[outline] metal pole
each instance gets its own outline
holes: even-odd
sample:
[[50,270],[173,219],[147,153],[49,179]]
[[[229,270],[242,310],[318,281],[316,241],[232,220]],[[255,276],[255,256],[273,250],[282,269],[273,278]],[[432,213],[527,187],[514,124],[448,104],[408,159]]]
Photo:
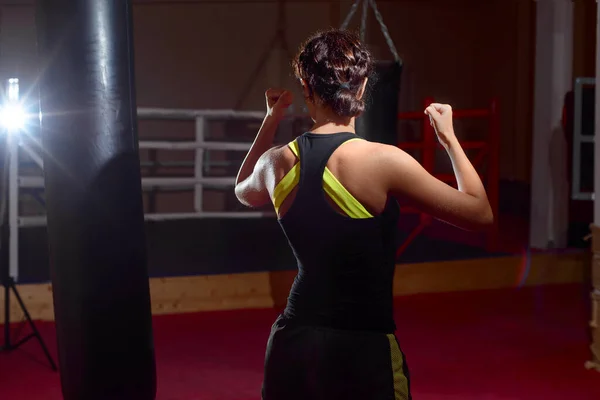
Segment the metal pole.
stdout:
[[19,265],[19,229],[18,225],[19,201],[19,195],[18,178],[19,170],[18,145],[17,138],[13,136],[9,136],[7,143],[8,147],[7,152],[9,159],[9,180],[8,184],[9,226],[9,275],[18,283]]
[[8,197],[8,234],[9,238],[8,249],[9,275],[16,283],[18,280],[18,211],[19,198],[18,175],[19,171],[18,146],[18,139],[17,135],[20,134],[21,125],[22,121],[12,120],[14,112],[21,113],[20,106],[20,86],[18,78],[11,78],[7,80],[6,91],[7,104],[3,106],[9,108],[3,112],[3,117],[8,119],[2,122],[9,123],[4,133],[7,135],[5,155],[8,159],[8,174],[7,191],[5,187],[5,193]]
[[[196,150],[196,156],[194,160],[194,176],[197,180],[203,178],[204,174],[204,148],[198,147]],[[198,213],[202,213],[203,205],[203,192],[202,183],[198,183],[194,188],[194,208]],[[204,117],[196,117],[196,144],[203,143],[204,141],[204,130],[206,126],[206,121]]]

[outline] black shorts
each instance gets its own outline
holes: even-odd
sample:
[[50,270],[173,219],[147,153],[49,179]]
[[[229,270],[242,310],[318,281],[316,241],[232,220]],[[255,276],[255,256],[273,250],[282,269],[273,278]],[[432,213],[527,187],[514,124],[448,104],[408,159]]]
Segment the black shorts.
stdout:
[[262,394],[262,400],[335,400],[339,399],[350,400],[410,400],[410,378],[404,355],[394,334],[346,331],[327,328],[294,324],[280,316],[273,325],[267,346]]

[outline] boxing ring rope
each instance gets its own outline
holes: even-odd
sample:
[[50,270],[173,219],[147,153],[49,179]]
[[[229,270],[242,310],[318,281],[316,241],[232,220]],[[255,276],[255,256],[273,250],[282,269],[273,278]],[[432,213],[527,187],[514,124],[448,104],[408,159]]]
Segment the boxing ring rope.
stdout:
[[[175,151],[195,151],[194,163],[194,177],[142,177],[142,189],[155,188],[188,188],[194,190],[194,212],[180,213],[146,213],[144,216],[146,221],[156,221],[209,218],[261,218],[275,216],[274,212],[248,211],[203,211],[202,188],[222,188],[233,187],[236,177],[212,177],[204,176],[203,168],[205,151],[215,150],[236,151],[248,151],[251,143],[241,143],[205,141],[207,121],[211,119],[238,119],[263,120],[264,112],[224,110],[200,110],[145,108],[138,108],[138,119],[151,120],[195,121],[195,141],[139,141],[139,149]],[[9,142],[9,228],[10,232],[9,255],[9,274],[18,281],[18,270],[19,228],[46,226],[46,215],[24,216],[19,214],[19,197],[20,189],[43,189],[45,185],[43,176],[21,176],[20,166],[23,162],[20,150],[38,167],[43,170],[43,159],[26,137],[14,136]]]
[[[193,121],[195,125],[195,141],[171,141],[167,140],[139,141],[139,148],[145,150],[194,151],[194,161],[189,163],[194,169],[194,176],[178,177],[142,177],[142,189],[155,188],[186,188],[194,191],[194,212],[176,213],[145,213],[145,220],[152,221],[211,218],[254,218],[275,217],[274,212],[250,211],[204,211],[203,196],[203,188],[231,188],[235,182],[235,177],[211,177],[203,175],[204,158],[211,150],[224,151],[248,151],[251,143],[232,142],[207,140],[207,122],[213,119],[236,119],[263,120],[265,112],[225,110],[200,110],[145,108],[138,108],[138,119],[149,120],[164,120]],[[12,137],[9,143],[10,162],[9,167],[9,228],[10,232],[9,257],[9,272],[17,281],[18,271],[19,228],[46,226],[46,215],[26,216],[19,215],[19,189],[44,189],[43,176],[20,176],[20,162],[19,149],[32,160],[35,165],[43,170],[43,159],[24,137]],[[454,118],[489,118],[489,137],[487,141],[461,142],[465,149],[480,149],[480,153],[472,162],[477,167],[488,156],[488,193],[495,215],[498,207],[498,158],[497,153],[499,134],[499,124],[496,100],[493,100],[489,109],[473,110],[454,110]],[[399,143],[399,147],[406,149],[419,149],[422,153],[422,164],[429,172],[434,171],[435,151],[439,145],[428,119],[422,112],[407,112],[397,115],[400,120],[422,120],[422,137],[420,142]],[[432,220],[428,215],[421,213],[420,224],[398,250],[399,256],[412,241]],[[454,182],[454,176],[450,174],[434,174],[440,179],[450,183]],[[306,115],[288,115],[287,118],[306,118]],[[419,213],[418,211],[406,208],[403,212]],[[434,100],[428,97],[424,102],[428,105]]]

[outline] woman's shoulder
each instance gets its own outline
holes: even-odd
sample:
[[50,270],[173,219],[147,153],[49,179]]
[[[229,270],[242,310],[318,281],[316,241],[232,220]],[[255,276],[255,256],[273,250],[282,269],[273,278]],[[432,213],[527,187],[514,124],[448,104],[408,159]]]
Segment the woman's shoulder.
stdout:
[[390,156],[397,156],[403,153],[407,155],[409,154],[395,146],[378,142],[373,141],[357,136],[358,137],[349,140],[343,145],[347,150],[351,150],[368,154],[370,159],[372,159],[374,155]]
[[293,147],[293,142],[289,142],[291,143],[283,144],[271,147],[263,156],[265,160],[265,167],[277,171],[284,173],[293,167],[297,160]]

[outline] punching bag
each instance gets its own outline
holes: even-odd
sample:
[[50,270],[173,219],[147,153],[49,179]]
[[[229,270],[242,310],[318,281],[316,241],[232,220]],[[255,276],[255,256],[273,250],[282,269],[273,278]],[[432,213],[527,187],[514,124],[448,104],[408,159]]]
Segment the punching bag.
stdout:
[[131,0],[37,0],[38,41],[41,58],[40,105],[47,211],[47,227],[62,391],[65,400],[151,400],[155,398],[156,382],[151,313],[145,242],[134,79]]
[[394,61],[377,62],[375,66],[375,81],[367,95],[365,112],[356,119],[356,130],[358,134],[368,140],[397,146],[398,106],[402,68],[402,63]]

